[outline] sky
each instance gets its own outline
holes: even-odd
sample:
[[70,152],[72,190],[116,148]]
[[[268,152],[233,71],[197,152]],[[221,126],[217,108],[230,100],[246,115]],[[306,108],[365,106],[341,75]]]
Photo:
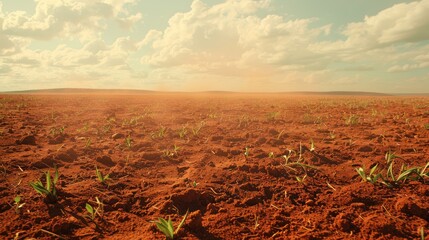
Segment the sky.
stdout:
[[331,0],[315,1],[311,0],[2,0],[0,4],[0,91],[64,88],[137,89],[165,91],[229,91],[252,92],[315,91],[364,91],[390,93],[429,93],[429,0],[408,1],[388,0],[361,0],[357,1]]

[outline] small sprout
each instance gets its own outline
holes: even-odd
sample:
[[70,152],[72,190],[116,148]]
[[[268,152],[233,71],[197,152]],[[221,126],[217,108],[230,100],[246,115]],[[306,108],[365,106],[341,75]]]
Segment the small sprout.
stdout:
[[174,145],[173,153],[176,155],[178,155],[178,151],[181,147]]
[[310,152],[313,152],[315,149],[315,145],[313,139],[311,139],[310,142],[310,150],[309,148]]
[[82,132],[87,132],[89,128],[89,124],[87,121],[82,128],[77,131]]
[[203,122],[202,120],[198,125],[193,128],[192,127],[192,132],[194,136],[197,136],[199,133],[201,129],[205,124],[204,120]]
[[194,187],[194,188],[198,186],[200,184],[198,183],[194,180],[192,183],[192,187]]
[[169,158],[174,157],[178,155],[178,151],[180,148],[179,146],[175,145],[174,146],[172,150],[168,149],[164,150],[162,156],[162,157],[166,157]]
[[258,221],[259,221],[259,215],[258,217],[255,213],[255,221],[254,230],[256,230],[259,226],[260,225]]
[[285,160],[285,165],[288,165],[289,160],[292,156],[294,152],[293,150],[288,150],[288,154],[286,155],[282,155],[282,156]]
[[182,127],[179,131],[178,133],[180,138],[184,138],[186,136],[187,132],[187,128],[184,126],[182,126]]
[[425,236],[424,227],[421,227],[420,230],[420,236],[421,240],[425,240]]
[[271,112],[267,114],[267,120],[270,121],[275,121],[280,113],[281,112]]
[[425,124],[424,125],[424,129],[429,130],[429,123]]
[[25,205],[25,203],[21,203],[21,196],[17,195],[19,196],[16,196],[14,199],[15,211],[18,215],[20,213],[20,209]]
[[244,154],[246,158],[248,157],[250,152],[248,147],[245,147],[245,150]]
[[125,140],[125,144],[128,149],[130,149],[132,145],[132,141],[133,141],[131,137],[129,136],[127,136]]
[[238,120],[239,121],[238,128],[247,127],[249,124],[250,120],[249,116],[245,115],[241,116]]
[[161,125],[158,131],[152,134],[152,138],[164,138],[165,134],[166,136],[167,128]]
[[335,131],[330,131],[329,134],[330,139],[335,139],[336,137],[335,133],[333,132]]
[[107,174],[103,176],[103,175],[99,170],[97,166],[96,167],[96,175],[98,180],[103,184],[107,184],[107,180],[111,180],[109,176],[109,174]]
[[275,154],[273,152],[269,152],[268,157],[271,158],[275,158]]
[[386,152],[385,156],[385,160],[386,160],[388,165],[392,163],[394,159],[399,158],[396,154],[391,152],[391,151],[387,152]]
[[177,227],[175,231],[170,216],[167,220],[163,218],[158,218],[158,221],[156,222],[155,223],[158,229],[169,239],[174,239],[174,235],[176,235],[179,231],[182,226],[185,222],[189,212],[188,210]]
[[86,139],[85,148],[90,148],[91,144],[91,138],[87,137],[89,138]]
[[59,168],[55,167],[55,173],[53,179],[51,178],[50,171],[49,171],[45,173],[46,185],[42,185],[44,184],[39,180],[35,182],[31,182],[30,185],[35,191],[44,196],[47,203],[53,203],[57,202],[57,193],[56,184],[58,180],[59,176],[58,169]]
[[300,141],[299,148],[299,157],[297,161],[298,162],[299,162],[303,159],[302,156],[302,144]]
[[359,120],[359,117],[357,115],[351,114],[348,116],[350,117],[346,117],[345,120],[345,124],[349,126],[357,125]]
[[305,185],[304,179],[305,180],[307,176],[307,174],[305,174],[302,178],[298,176],[295,177],[298,182],[304,185]]
[[58,135],[63,135],[65,131],[65,127],[63,126],[56,128],[54,127],[50,129],[50,134],[55,136]]
[[91,205],[90,203],[86,203],[85,207],[87,211],[87,212],[89,214],[85,215],[93,221],[97,215],[100,217],[102,217],[104,212],[104,204],[100,201],[98,197],[95,197],[97,206],[96,208]]
[[377,181],[380,176],[381,178],[381,173],[375,174],[376,169],[377,171],[378,164],[371,168],[369,174],[366,174],[363,168],[362,167],[356,168],[356,170],[361,177],[363,181],[373,183],[371,184],[375,184]]
[[96,214],[94,208],[88,203],[86,203],[85,207],[88,213],[87,216],[88,217],[93,221],[95,218]]

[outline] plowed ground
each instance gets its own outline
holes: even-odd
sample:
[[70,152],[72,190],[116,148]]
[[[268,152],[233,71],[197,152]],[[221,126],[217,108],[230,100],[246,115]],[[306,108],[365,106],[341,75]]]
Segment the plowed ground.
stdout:
[[[395,183],[385,177],[387,168],[385,154],[390,151],[400,157],[395,159],[393,171],[398,176],[401,167],[424,167],[429,160],[429,98],[420,97],[299,96],[268,94],[231,94],[225,93],[195,94],[151,93],[141,94],[46,94],[0,95],[0,239],[58,239],[163,239],[153,222],[160,217],[170,217],[176,227],[188,209],[189,215],[177,236],[182,239],[420,239],[422,231],[429,236],[429,179],[425,177]],[[45,203],[44,198],[30,187],[29,183],[40,179],[45,182],[44,172],[54,172],[54,166],[59,167],[58,200],[55,204]],[[363,182],[355,168],[363,167],[366,172],[378,163],[377,169],[389,184]],[[87,217],[86,202],[97,208],[96,197],[103,203],[104,209],[92,220]],[[104,174],[110,174],[106,185],[101,183],[96,178],[95,166]],[[15,196],[21,196],[21,208],[14,204]]]

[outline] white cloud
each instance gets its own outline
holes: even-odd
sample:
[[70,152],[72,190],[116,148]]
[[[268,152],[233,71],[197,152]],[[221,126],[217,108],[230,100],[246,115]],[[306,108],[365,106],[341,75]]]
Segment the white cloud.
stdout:
[[190,12],[178,13],[169,19],[169,26],[162,32],[153,30],[149,32],[140,44],[145,45],[152,43],[152,53],[142,58],[142,63],[157,67],[165,68],[179,66],[185,67],[190,72],[200,73],[204,72],[212,74],[262,78],[273,75],[280,74],[286,70],[306,68],[308,70],[323,68],[316,59],[323,57],[309,49],[309,45],[320,36],[329,33],[330,25],[312,29],[310,25],[316,19],[306,19],[286,20],[282,17],[277,15],[268,15],[264,17],[256,16],[257,11],[268,7],[268,1],[241,0],[230,0],[220,4],[209,7],[197,0],[192,3]]
[[368,48],[384,46],[391,44],[409,42],[417,42],[427,40],[429,40],[429,0],[423,0],[407,3],[397,4],[380,12],[374,16],[366,16],[363,22],[352,23],[347,26],[344,33],[348,38],[346,43],[354,47],[358,46]]
[[429,67],[429,62],[422,62],[424,63],[409,64],[399,65],[395,65],[389,68],[388,71],[389,72],[402,72],[414,70],[418,69],[427,68]]
[[130,15],[125,9],[125,4],[134,2],[134,0],[124,0],[118,1],[112,0],[108,1],[96,0],[90,0],[86,1],[80,0],[65,0],[61,1],[51,0],[38,0],[34,14],[30,16],[27,12],[21,11],[15,11],[5,14],[2,25],[3,34],[41,40],[49,40],[58,37],[62,38],[67,37],[71,37],[81,39],[90,39],[98,36],[100,30],[105,28],[101,20],[110,18],[115,19],[124,27],[129,28],[141,19],[141,14]]

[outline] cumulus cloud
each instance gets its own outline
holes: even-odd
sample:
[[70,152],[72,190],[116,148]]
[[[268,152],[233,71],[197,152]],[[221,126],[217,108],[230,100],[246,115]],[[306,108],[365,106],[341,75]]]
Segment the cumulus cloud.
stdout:
[[125,4],[135,2],[130,0],[92,0],[88,1],[78,0],[66,0],[62,1],[48,0],[38,0],[34,15],[28,15],[28,13],[23,11],[15,11],[5,14],[2,24],[2,29],[5,35],[17,36],[41,40],[49,40],[58,37],[77,37],[83,39],[87,39],[97,37],[98,31],[105,27],[100,20],[112,18],[117,20],[124,27],[129,28],[135,23],[141,19],[141,14],[130,15],[124,9]]
[[305,68],[310,69],[320,69],[317,59],[322,57],[309,49],[309,44],[321,35],[329,33],[330,25],[312,29],[310,25],[316,19],[303,19],[287,20],[277,15],[267,15],[263,17],[256,16],[257,11],[267,8],[270,1],[241,0],[231,0],[209,7],[199,0],[194,0],[188,12],[175,14],[169,21],[169,26],[162,32],[154,30],[149,32],[140,44],[152,44],[152,53],[142,58],[142,63],[161,68],[166,67],[183,66],[195,72],[203,72],[215,74],[240,76],[247,75],[264,77],[268,74],[277,74],[285,70]]
[[[50,66],[64,68],[84,68],[89,67],[93,69],[98,67],[101,71],[104,68],[126,68],[128,64],[128,58],[130,53],[136,49],[135,43],[128,37],[120,37],[111,44],[109,45],[100,39],[96,39],[87,43],[81,48],[72,48],[65,45],[61,45],[51,51],[47,50],[41,51],[38,55],[45,66]],[[37,56],[37,54],[30,54],[28,55]]]
[[403,3],[395,5],[380,12],[374,16],[366,16],[363,22],[350,23],[345,29],[344,34],[348,37],[347,42],[350,46],[374,47],[379,47],[398,43],[417,42],[427,40],[429,40],[429,0],[423,0],[407,3]]

